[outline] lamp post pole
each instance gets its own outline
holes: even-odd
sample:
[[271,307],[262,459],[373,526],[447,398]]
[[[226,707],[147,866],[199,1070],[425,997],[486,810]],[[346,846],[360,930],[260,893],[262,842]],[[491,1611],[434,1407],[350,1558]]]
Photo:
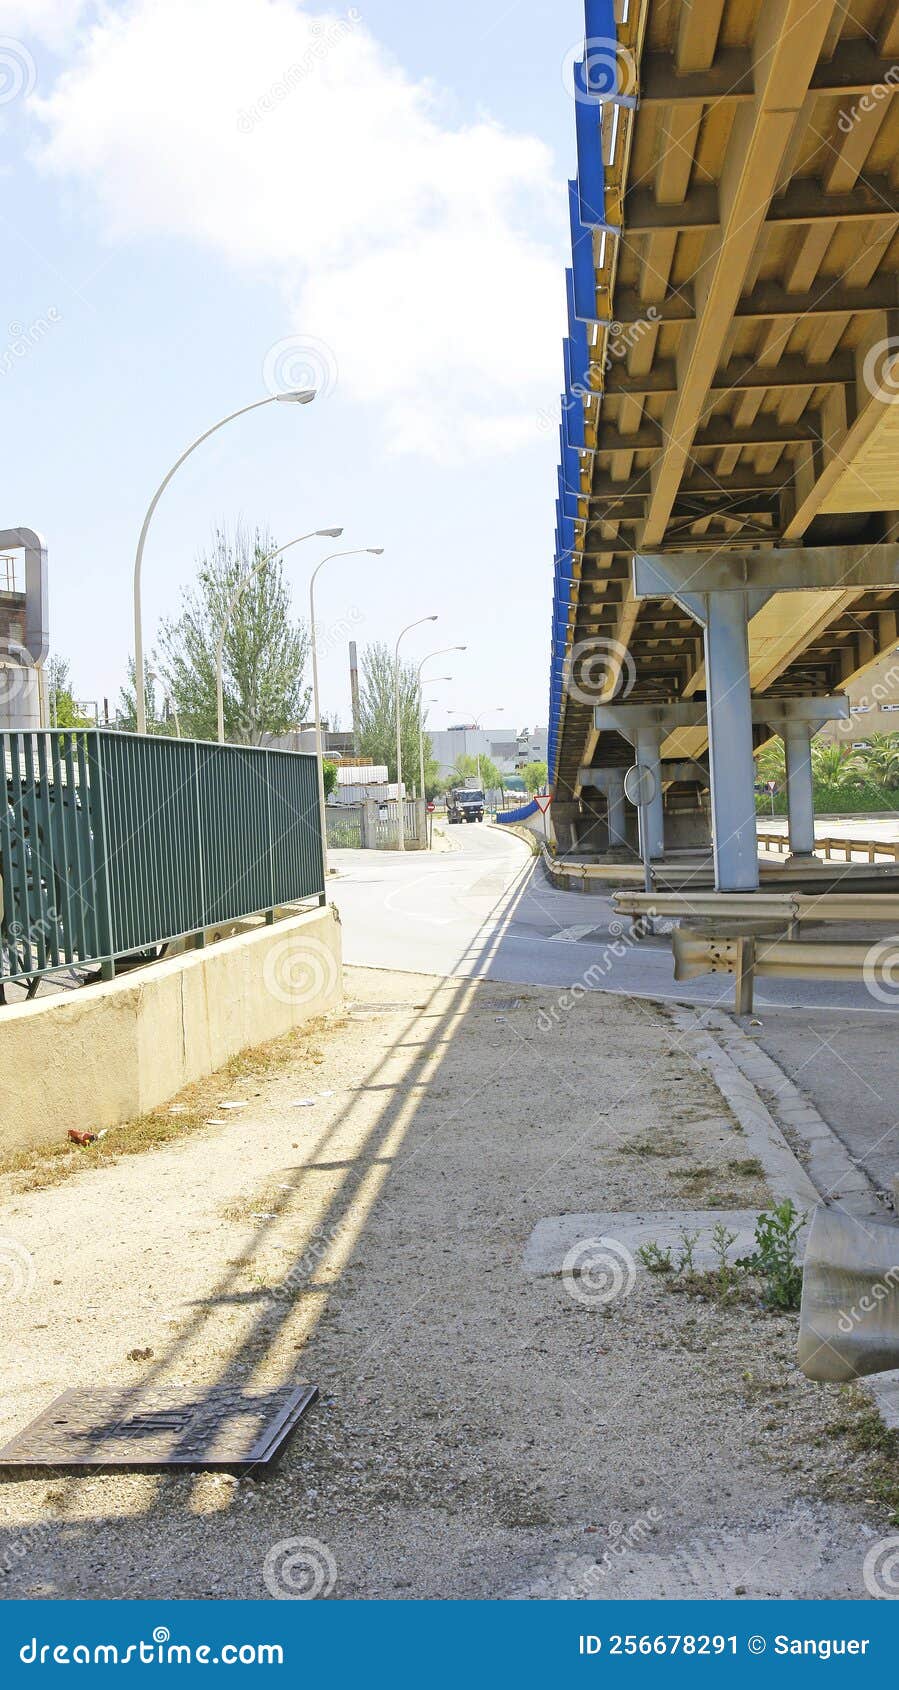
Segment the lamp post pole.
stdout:
[[321,845],[325,893],[327,889],[327,831],[323,766],[324,758],[319,688],[314,590],[317,576],[326,563],[337,558],[359,555],[383,555],[383,547],[369,548],[355,548],[331,554],[323,558],[312,573],[309,588],[310,635],[312,662],[313,686],[313,704],[315,721],[317,774],[320,814]]
[[[468,648],[464,645],[459,645],[447,648],[441,648],[427,655],[418,666],[419,712],[419,752],[420,774],[420,797],[426,800],[425,777],[424,740],[424,714],[422,694],[422,671],[426,663],[439,656],[455,652],[464,652]],[[446,676],[433,678],[429,677],[429,685],[434,681],[449,681],[453,677]]]
[[402,782],[402,735],[401,702],[400,645],[406,634],[421,625],[438,620],[436,614],[418,619],[401,630],[396,642],[395,653],[395,707],[398,820],[398,850],[405,851],[405,831],[404,802]]
[[299,390],[267,396],[226,415],[196,438],[176,460],[156,490],[146,512],[140,533],[135,558],[133,582],[135,686],[137,731],[143,735],[146,731],[146,716],[141,591],[142,562],[146,539],[150,523],[161,496],[177,471],[198,446],[229,422],[253,410],[274,402],[309,403],[315,398],[315,390]]

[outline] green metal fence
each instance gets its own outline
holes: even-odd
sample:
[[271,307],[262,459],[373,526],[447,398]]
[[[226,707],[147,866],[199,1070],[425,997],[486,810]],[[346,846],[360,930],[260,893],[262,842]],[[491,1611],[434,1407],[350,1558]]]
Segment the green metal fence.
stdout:
[[100,964],[107,977],[114,972],[115,960],[224,923],[324,894],[316,768],[313,755],[92,730],[0,734],[0,755],[6,778],[6,802],[0,796],[0,980],[29,979],[68,965]]

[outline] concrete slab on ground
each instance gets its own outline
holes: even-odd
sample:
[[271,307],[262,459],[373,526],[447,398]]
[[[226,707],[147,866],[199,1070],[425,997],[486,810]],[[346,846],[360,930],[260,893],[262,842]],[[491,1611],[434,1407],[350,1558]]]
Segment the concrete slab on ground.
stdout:
[[714,1267],[719,1261],[712,1238],[715,1227],[722,1224],[733,1237],[727,1256],[731,1261],[752,1251],[758,1210],[659,1210],[638,1214],[624,1211],[551,1217],[538,1221],[526,1244],[523,1263],[524,1272],[536,1275],[607,1276],[614,1286],[617,1266],[633,1273],[644,1267],[637,1252],[653,1243],[677,1256],[684,1234],[698,1234],[694,1248],[694,1264],[699,1271]]

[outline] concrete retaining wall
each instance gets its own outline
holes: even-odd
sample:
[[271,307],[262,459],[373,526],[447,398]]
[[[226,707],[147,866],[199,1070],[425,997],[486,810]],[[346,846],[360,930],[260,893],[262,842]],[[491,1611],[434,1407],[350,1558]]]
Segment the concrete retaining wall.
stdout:
[[339,1005],[342,998],[340,921],[329,906],[244,933],[204,949],[172,958],[107,983],[0,1009],[0,1153],[58,1142],[71,1127],[93,1131],[135,1118],[174,1096],[186,1084],[209,1075],[241,1051],[271,1040]]

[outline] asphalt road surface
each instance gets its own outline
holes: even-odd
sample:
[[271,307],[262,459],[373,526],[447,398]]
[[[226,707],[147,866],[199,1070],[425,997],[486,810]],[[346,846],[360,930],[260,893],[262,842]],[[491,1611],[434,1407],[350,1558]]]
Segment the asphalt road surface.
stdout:
[[[670,943],[664,935],[634,941],[628,919],[617,917],[608,898],[556,890],[521,840],[484,825],[451,829],[454,851],[434,855],[335,851],[331,857],[338,872],[331,894],[342,914],[346,962],[446,976],[483,977],[511,983],[628,994],[732,1010],[734,985],[730,976],[711,976],[685,983],[674,983]],[[888,1192],[899,1167],[899,987],[887,980],[880,1001],[856,983],[762,980],[756,984],[754,1037],[812,1101],[879,1188]]]

